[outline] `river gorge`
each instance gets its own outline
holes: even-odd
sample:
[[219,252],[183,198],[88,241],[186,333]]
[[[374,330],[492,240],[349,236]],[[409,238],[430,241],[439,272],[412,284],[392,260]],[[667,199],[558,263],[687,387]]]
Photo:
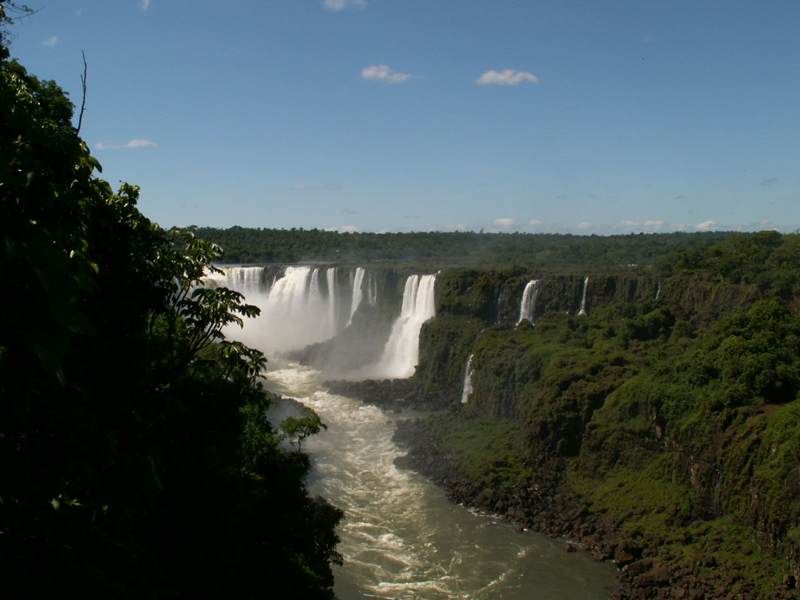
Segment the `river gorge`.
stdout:
[[[659,278],[643,270],[583,274],[501,269],[277,265],[262,267],[227,267],[209,279],[242,293],[262,314],[225,334],[262,350],[268,358],[267,388],[315,410],[329,428],[305,442],[313,467],[309,488],[345,511],[335,589],[340,600],[367,598],[547,598],[551,599],[685,597],[725,598],[736,590],[758,597],[794,597],[797,566],[791,522],[779,517],[785,492],[800,479],[777,449],[790,448],[795,407],[791,402],[795,388],[779,358],[759,363],[758,379],[744,384],[750,353],[758,357],[766,346],[742,346],[731,355],[730,341],[773,334],[778,341],[794,318],[785,301],[769,298],[748,282],[735,284],[683,275]],[[392,439],[396,428],[412,421],[409,456],[399,469],[396,460],[408,451]],[[769,411],[757,407],[767,397],[772,398]],[[758,579],[760,572],[778,573],[774,579]],[[564,552],[577,547],[593,550],[589,553]]]

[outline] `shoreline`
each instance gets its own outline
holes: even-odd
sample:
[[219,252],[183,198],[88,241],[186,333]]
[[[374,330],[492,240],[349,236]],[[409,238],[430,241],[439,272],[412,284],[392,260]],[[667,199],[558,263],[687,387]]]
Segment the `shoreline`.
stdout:
[[[560,488],[564,467],[556,462],[537,472],[538,485],[498,490],[482,489],[453,467],[447,454],[421,419],[399,420],[393,439],[409,452],[395,461],[398,467],[416,471],[444,490],[450,501],[494,515],[514,525],[518,532],[531,531],[556,539],[564,539],[564,552],[587,551],[593,560],[614,562],[619,572],[619,587],[609,596],[609,600],[751,600],[760,597],[754,583],[747,581],[711,554],[697,557],[691,564],[682,563],[677,556],[662,552],[654,542],[633,546],[623,541],[620,531],[621,523],[616,523],[607,515],[594,513],[589,502],[578,493]],[[429,396],[407,380],[355,382],[326,382],[332,391],[356,397],[365,402],[395,413],[407,410],[444,411],[458,405],[458,399],[444,391]],[[778,600],[798,598],[788,581],[784,588],[775,590],[771,598]],[[734,584],[740,591],[733,593]]]

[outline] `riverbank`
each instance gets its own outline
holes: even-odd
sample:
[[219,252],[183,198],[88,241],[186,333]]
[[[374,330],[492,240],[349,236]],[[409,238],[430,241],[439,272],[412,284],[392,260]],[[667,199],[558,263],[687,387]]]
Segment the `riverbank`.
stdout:
[[[685,553],[665,549],[658,540],[637,539],[635,543],[620,531],[624,523],[616,522],[607,512],[595,510],[590,500],[566,488],[563,482],[565,465],[556,460],[550,465],[537,467],[536,483],[494,489],[476,482],[453,466],[452,457],[442,447],[440,441],[423,420],[406,420],[399,423],[395,436],[396,441],[408,450],[408,454],[395,460],[398,466],[419,472],[444,489],[451,501],[496,515],[514,524],[518,531],[534,531],[550,537],[564,539],[564,552],[587,551],[595,561],[612,561],[619,570],[619,588],[610,596],[610,600],[641,600],[664,599],[718,600],[789,599],[797,598],[796,582],[788,578],[765,594],[762,583],[745,575],[734,565],[729,564],[721,542],[719,553],[711,551],[697,555],[687,562]],[[346,385],[348,393],[391,412],[411,408],[419,410],[441,409],[450,403],[441,395],[426,403],[424,394],[414,391],[414,386],[407,382],[361,382]],[[771,567],[764,563],[765,572]]]

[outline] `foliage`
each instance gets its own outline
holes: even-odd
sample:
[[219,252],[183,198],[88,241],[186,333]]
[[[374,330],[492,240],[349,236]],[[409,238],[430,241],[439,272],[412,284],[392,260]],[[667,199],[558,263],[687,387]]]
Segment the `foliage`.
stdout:
[[137,210],[138,188],[124,183],[116,194],[97,174],[101,167],[71,125],[72,105],[55,83],[37,80],[0,48],[0,220],[4,225],[0,247],[0,276],[5,286],[0,311],[0,455],[4,470],[0,485],[0,579],[9,597],[33,597],[55,592],[66,597],[142,598],[201,597],[253,598],[264,594],[264,581],[281,598],[331,598],[331,562],[336,560],[334,527],[342,513],[323,502],[308,498],[303,482],[308,463],[280,449],[280,438],[265,417],[270,400],[258,381],[264,357],[256,351],[222,338],[221,328],[257,311],[228,289],[203,287],[202,277],[221,256],[219,247],[182,232],[165,232]]
[[298,453],[302,451],[302,442],[309,437],[318,433],[323,429],[328,429],[316,412],[307,407],[303,407],[303,417],[288,417],[282,421],[279,427],[289,440],[291,444],[296,445]]
[[205,239],[212,240],[225,248],[227,259],[233,263],[286,263],[310,261],[351,262],[361,263],[384,261],[398,262],[403,261],[426,262],[442,265],[486,266],[519,265],[543,269],[567,269],[629,271],[651,266],[657,257],[676,250],[704,248],[733,236],[728,233],[702,233],[636,234],[612,236],[578,236],[562,234],[549,234],[450,232],[370,233],[342,233],[294,228],[287,230],[248,228],[237,226],[226,229],[192,226],[188,230]]

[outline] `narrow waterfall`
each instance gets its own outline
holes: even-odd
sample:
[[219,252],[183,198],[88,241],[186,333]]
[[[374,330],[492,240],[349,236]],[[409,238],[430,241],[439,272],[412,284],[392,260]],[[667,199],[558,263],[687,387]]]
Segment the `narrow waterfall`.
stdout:
[[370,306],[376,306],[377,302],[377,283],[372,273],[370,273],[367,278],[367,304]]
[[655,296],[654,300],[658,300],[660,295],[661,287],[660,282],[658,282],[657,285]]
[[326,272],[327,294],[328,320],[330,336],[334,335],[339,331],[338,314],[337,275],[337,268],[328,268]]
[[364,267],[358,267],[352,274],[352,290],[350,312],[347,324],[349,326],[352,322],[353,316],[363,300],[363,295],[362,288],[364,279],[365,271]]
[[540,289],[540,280],[531,280],[524,289],[520,309],[520,314],[518,324],[527,319],[532,325],[534,322],[534,315],[536,304]]
[[582,297],[580,305],[580,309],[577,316],[587,316],[586,305],[586,300],[587,290],[589,278],[587,275],[584,279],[583,284]]
[[469,398],[473,391],[472,380],[473,370],[472,366],[473,354],[470,354],[466,365],[461,400],[462,404],[466,404]]
[[381,358],[377,364],[366,367],[363,374],[370,378],[404,379],[412,376],[419,359],[419,335],[423,323],[435,315],[434,294],[435,275],[412,275],[406,280],[400,316],[395,322]]

